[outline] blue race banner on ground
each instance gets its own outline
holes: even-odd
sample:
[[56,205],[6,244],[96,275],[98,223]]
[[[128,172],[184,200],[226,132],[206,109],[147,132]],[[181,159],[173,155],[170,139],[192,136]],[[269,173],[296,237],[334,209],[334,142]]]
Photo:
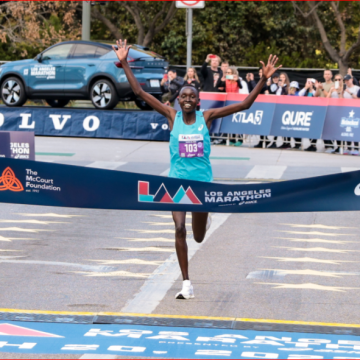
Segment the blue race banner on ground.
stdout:
[[353,211],[360,210],[360,171],[276,183],[262,184],[230,185],[200,182],[134,173],[106,170],[41,162],[0,158],[0,202],[34,205],[102,209],[162,211],[214,212],[225,213],[303,212],[326,211]]
[[103,138],[168,141],[170,135],[167,119],[156,112],[152,111],[113,110],[109,111],[90,109],[75,109],[71,108],[57,109],[45,107],[35,107],[11,108],[0,106],[0,131],[30,131],[35,132],[35,135],[88,137]]
[[329,101],[322,138],[328,140],[358,141],[360,141],[360,105],[359,100],[347,99],[329,99]]
[[275,100],[276,104],[275,111],[272,123],[270,135],[301,138],[320,139],[322,134],[327,108],[328,99],[322,98],[314,98],[309,101],[307,97],[289,96],[277,96]]
[[[275,99],[271,97],[263,95],[259,95],[256,102],[254,102],[250,109],[224,117],[222,122],[220,131],[221,133],[240,134],[263,135],[269,135],[276,105],[274,101]],[[238,103],[244,100],[248,95],[237,94],[227,94],[226,106]]]

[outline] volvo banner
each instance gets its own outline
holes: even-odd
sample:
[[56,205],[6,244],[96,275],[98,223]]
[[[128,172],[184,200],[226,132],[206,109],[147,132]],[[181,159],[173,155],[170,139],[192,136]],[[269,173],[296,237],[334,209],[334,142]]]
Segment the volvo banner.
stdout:
[[113,110],[109,111],[90,109],[75,109],[71,108],[57,109],[45,107],[34,107],[14,108],[0,107],[0,131],[28,131],[35,132],[35,135],[88,137],[103,138],[168,141],[170,135],[167,118],[153,111],[135,111]]
[[0,158],[0,202],[33,205],[85,208],[123,210],[172,211],[239,213],[340,211],[353,211],[360,210],[360,171],[275,183],[235,185],[216,184],[141,174],[31,161]]

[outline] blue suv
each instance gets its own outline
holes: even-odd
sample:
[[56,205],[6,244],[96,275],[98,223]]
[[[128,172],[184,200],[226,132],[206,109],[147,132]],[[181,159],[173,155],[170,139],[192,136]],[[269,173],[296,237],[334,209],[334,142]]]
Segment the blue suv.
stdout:
[[[86,41],[69,41],[53,45],[32,59],[16,61],[4,64],[0,68],[0,81],[1,97],[5,105],[12,107],[21,106],[29,99],[45,99],[48,104],[53,107],[63,107],[71,100],[90,99],[96,108],[106,110],[114,108],[119,101],[135,101],[138,107],[145,110],[151,109],[145,102],[136,98],[128,82],[121,64],[118,60],[116,55],[112,49],[111,45]],[[140,84],[145,91],[161,99],[160,82],[168,65],[163,57],[141,46],[134,45],[129,52],[128,62]]]

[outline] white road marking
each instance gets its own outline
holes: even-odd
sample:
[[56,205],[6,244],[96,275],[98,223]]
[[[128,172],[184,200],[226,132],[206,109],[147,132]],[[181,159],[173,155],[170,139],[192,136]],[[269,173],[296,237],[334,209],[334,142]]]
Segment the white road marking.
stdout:
[[69,267],[74,267],[79,268],[83,270],[99,272],[107,272],[114,271],[116,268],[104,266],[88,265],[79,264],[73,263],[58,262],[50,261],[28,260],[12,260],[8,259],[11,257],[0,256],[0,263],[12,263],[19,264],[40,265],[60,266]]
[[100,161],[96,161],[89,164],[85,167],[88,167],[102,169],[113,170],[117,168],[126,164],[126,162],[114,162]]
[[84,354],[78,359],[117,359],[118,357],[118,355],[104,354]]
[[254,179],[281,179],[282,176],[287,167],[288,166],[271,166],[259,165],[255,165],[251,170],[246,176],[245,178]]
[[33,229],[28,229],[16,227],[10,227],[6,228],[0,228],[0,231],[11,231],[24,232],[28,232],[37,233],[43,231],[54,231],[52,230]]
[[83,215],[68,215],[64,214],[48,213],[42,213],[44,214],[38,213],[15,213],[15,214],[24,216],[33,217],[53,217],[64,218],[81,217],[86,217]]
[[152,247],[134,248],[122,247],[116,248],[118,247],[116,247],[108,248],[108,249],[121,251],[136,252],[173,252],[175,251],[175,247],[173,248],[168,248]]
[[14,240],[35,240],[35,238],[12,238],[0,236],[0,241],[5,241],[10,242]]
[[164,176],[168,177],[170,169],[169,167],[168,169],[167,169],[160,174],[160,176]]
[[[134,313],[152,313],[159,304],[173,284],[180,275],[180,269],[177,260],[176,253],[174,253],[160,266],[152,274],[145,282],[139,291],[131,301],[130,299],[121,310],[121,312]],[[212,224],[206,235],[205,239],[201,244],[197,243],[190,238],[188,242],[188,255],[189,261],[208,239],[228,218],[232,214],[212,214]]]
[[128,277],[143,278],[147,278],[152,274],[150,273],[134,273],[126,271],[122,271],[102,272],[89,272],[77,271],[73,273],[81,274],[88,277],[111,277],[115,276],[120,277]]
[[343,173],[347,172],[356,171],[360,170],[360,168],[358,167],[341,167],[341,172]]
[[58,224],[69,223],[67,222],[49,221],[32,220],[0,220],[0,223],[19,223],[34,224],[43,225],[54,224]]
[[127,264],[146,265],[150,265],[157,266],[161,265],[164,261],[150,261],[138,259],[128,259],[124,260],[87,260],[97,262],[104,265],[108,265]]

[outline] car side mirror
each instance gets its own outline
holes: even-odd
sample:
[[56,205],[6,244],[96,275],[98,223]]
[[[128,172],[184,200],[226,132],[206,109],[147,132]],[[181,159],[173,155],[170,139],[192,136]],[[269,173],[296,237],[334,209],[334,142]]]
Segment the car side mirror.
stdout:
[[35,59],[40,63],[42,62],[42,55],[40,54],[38,54]]

